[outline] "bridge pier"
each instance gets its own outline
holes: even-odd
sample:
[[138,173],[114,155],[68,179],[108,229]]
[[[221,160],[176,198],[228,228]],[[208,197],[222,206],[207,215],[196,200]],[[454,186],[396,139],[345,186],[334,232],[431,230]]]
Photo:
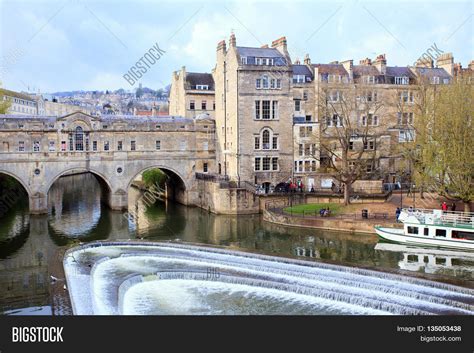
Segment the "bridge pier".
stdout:
[[115,211],[124,211],[128,209],[128,192],[127,192],[122,189],[120,189],[108,195],[108,204],[109,208]]
[[48,212],[47,197],[44,193],[38,192],[29,197],[29,210],[31,214],[47,214]]

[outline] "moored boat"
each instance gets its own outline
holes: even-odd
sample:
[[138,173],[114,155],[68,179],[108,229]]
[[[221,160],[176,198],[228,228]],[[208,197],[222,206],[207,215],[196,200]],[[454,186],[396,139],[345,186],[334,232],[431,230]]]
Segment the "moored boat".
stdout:
[[414,209],[402,209],[398,220],[403,223],[403,228],[393,228],[376,226],[375,229],[379,237],[387,241],[410,245],[421,245],[455,249],[474,250],[474,213],[454,212],[450,212],[438,210]]

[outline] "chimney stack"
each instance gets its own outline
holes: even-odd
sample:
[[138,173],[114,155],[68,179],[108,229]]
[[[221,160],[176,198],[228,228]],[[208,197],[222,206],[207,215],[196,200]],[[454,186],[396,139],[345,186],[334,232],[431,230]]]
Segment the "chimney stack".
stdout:
[[359,63],[360,65],[369,66],[372,64],[371,61],[371,60],[372,59],[366,58],[362,60],[361,59]]
[[439,68],[443,68],[449,75],[453,76],[454,72],[454,59],[452,53],[443,53],[437,58],[436,62],[436,66]]
[[236,38],[234,33],[231,33],[231,35],[229,41],[229,47],[236,47]]
[[374,65],[381,74],[384,75],[386,72],[386,58],[385,54],[381,54],[377,56],[375,60]]
[[226,44],[225,40],[222,40],[218,43],[216,51],[220,51],[222,50],[225,54],[226,50]]
[[306,53],[304,60],[304,64],[309,66],[310,64],[311,66],[311,60],[308,53],[307,55]]
[[298,56],[295,60],[294,65],[300,65],[301,64],[299,59]]

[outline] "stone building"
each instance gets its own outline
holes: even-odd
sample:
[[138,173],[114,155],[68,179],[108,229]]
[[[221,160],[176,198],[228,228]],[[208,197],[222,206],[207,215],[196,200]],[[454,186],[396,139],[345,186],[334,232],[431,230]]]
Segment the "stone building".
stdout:
[[292,136],[294,107],[291,97],[291,60],[288,52],[286,39],[283,37],[273,42],[271,47],[254,48],[237,46],[235,35],[231,35],[228,49],[224,40],[218,44],[216,66],[213,72],[216,98],[216,128],[217,144],[216,153],[219,172],[239,182],[243,181],[263,186],[266,190],[291,178],[293,162]]
[[193,118],[202,114],[207,114],[210,118],[214,118],[215,102],[214,81],[212,75],[207,73],[195,73],[187,72],[184,66],[180,71],[174,72],[172,76],[172,80],[170,92],[169,105],[169,114],[189,118]]
[[[414,66],[388,66],[385,54],[379,55],[373,60],[367,58],[354,65],[353,59],[339,62],[312,64],[308,54],[302,63],[298,60],[292,63],[285,36],[273,41],[271,46],[253,47],[237,46],[236,35],[232,34],[228,43],[221,41],[217,46],[215,67],[212,72],[215,87],[214,92],[208,92],[215,100],[216,140],[216,161],[218,173],[240,183],[244,182],[258,185],[268,191],[290,179],[303,181],[306,190],[330,187],[335,167],[344,163],[341,144],[337,143],[342,132],[353,130],[346,142],[349,157],[348,166],[360,168],[360,179],[394,182],[409,180],[411,170],[402,152],[404,144],[415,139],[414,123],[417,112],[417,92],[422,82],[431,85],[449,84],[453,76],[474,69],[472,61],[466,70],[459,64],[455,64],[451,53],[442,54],[437,58],[435,67],[433,60],[418,61]],[[171,113],[188,116],[191,92],[187,90],[187,75],[184,68],[178,73],[174,73],[170,99]]]
[[37,114],[37,108],[35,100],[26,94],[4,89],[0,89],[0,99],[10,102],[10,106],[7,113],[11,114],[22,115],[28,115]]

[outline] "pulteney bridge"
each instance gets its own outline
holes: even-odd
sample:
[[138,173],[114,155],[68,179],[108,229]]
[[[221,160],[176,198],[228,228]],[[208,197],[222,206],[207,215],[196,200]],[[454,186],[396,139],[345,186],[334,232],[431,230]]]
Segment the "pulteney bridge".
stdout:
[[211,119],[190,119],[179,117],[158,117],[112,116],[96,117],[78,112],[60,118],[52,117],[9,115],[0,115],[0,172],[15,178],[22,184],[28,194],[30,211],[34,213],[46,213],[48,208],[48,191],[56,180],[62,176],[75,172],[89,172],[96,176],[106,191],[108,205],[115,210],[127,209],[128,199],[128,190],[133,180],[144,171],[153,168],[159,168],[171,177],[167,186],[168,197],[186,205],[198,205],[198,194],[195,176],[197,172],[204,173],[215,171],[215,122]]

